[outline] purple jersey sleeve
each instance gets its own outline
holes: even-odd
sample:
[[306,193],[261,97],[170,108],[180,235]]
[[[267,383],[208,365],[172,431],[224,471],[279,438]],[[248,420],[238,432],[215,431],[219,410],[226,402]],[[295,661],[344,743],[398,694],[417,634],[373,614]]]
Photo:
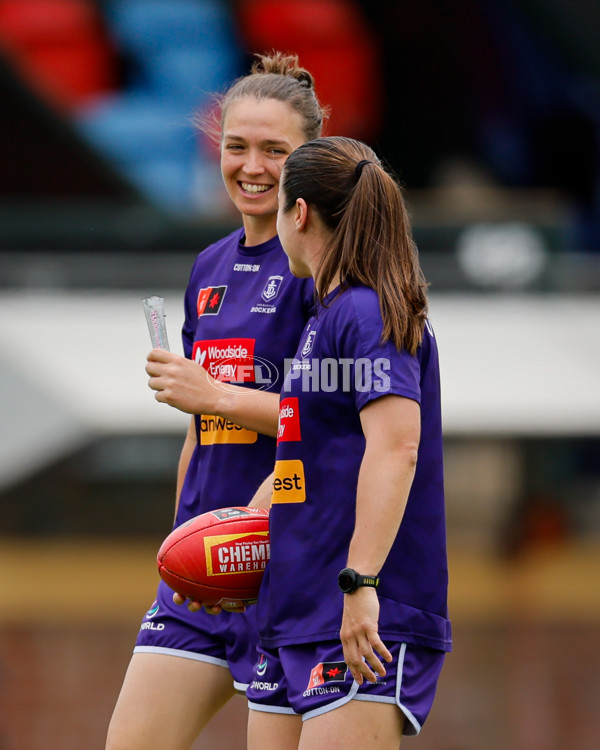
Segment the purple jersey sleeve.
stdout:
[[418,359],[404,350],[399,351],[391,341],[382,342],[382,324],[378,299],[371,289],[364,287],[357,287],[350,289],[347,304],[332,306],[331,323],[339,333],[336,353],[339,359],[347,361],[350,368],[351,382],[356,406],[359,411],[370,401],[384,395],[398,395],[420,402],[420,368]]

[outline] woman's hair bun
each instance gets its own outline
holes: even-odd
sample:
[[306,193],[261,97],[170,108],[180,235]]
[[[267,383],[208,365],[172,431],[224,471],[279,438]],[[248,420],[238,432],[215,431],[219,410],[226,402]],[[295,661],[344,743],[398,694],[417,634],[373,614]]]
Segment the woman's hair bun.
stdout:
[[299,65],[299,60],[297,55],[291,55],[276,51],[266,54],[256,54],[254,62],[251,69],[251,74],[272,74],[289,76],[304,84],[309,88],[314,88],[314,79],[311,73]]

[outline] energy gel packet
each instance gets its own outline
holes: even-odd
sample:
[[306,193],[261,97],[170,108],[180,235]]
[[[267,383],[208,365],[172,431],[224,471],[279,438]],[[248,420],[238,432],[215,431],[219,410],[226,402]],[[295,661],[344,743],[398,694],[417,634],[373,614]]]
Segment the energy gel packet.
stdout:
[[152,344],[154,348],[160,348],[169,351],[169,346],[166,328],[164,305],[164,298],[156,296],[153,296],[142,299],[145,314],[150,334]]

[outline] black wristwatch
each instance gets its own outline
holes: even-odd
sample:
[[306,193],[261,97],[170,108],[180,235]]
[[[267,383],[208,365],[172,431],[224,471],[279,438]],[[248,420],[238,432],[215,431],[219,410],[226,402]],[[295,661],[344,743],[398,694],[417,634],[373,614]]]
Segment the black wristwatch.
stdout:
[[380,580],[379,576],[365,576],[350,568],[343,568],[338,575],[338,586],[343,593],[348,594],[354,592],[358,587],[367,586],[377,588],[379,584]]

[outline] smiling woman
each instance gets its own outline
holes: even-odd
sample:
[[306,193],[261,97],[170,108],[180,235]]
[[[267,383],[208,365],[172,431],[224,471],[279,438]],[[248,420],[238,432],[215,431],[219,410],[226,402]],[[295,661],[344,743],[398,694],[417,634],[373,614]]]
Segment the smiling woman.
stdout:
[[249,245],[256,245],[271,238],[273,234],[273,220],[277,212],[277,191],[281,169],[288,155],[305,140],[301,115],[291,109],[288,104],[272,99],[260,101],[253,97],[245,97],[230,103],[224,122],[224,130],[221,149],[221,171],[227,191],[232,201],[243,216],[246,230],[246,240]]
[[[237,80],[223,97],[219,97],[215,119],[200,126],[219,141],[222,177],[231,200],[241,214],[243,227],[202,251],[194,264],[185,297],[184,357],[156,348],[149,354],[146,369],[156,400],[192,416],[178,465],[175,527],[202,513],[233,505],[248,505],[256,489],[273,468],[278,417],[278,399],[285,359],[292,356],[313,302],[313,282],[293,278],[276,233],[277,199],[281,170],[287,157],[304,142],[320,134],[324,113],[317,100],[311,74],[299,66],[298,58],[277,53],[258,57],[250,75]],[[188,608],[175,606],[183,601],[161,581],[156,598],[142,622],[135,649],[109,729],[107,748],[137,750],[156,748],[188,748],[216,712],[236,693],[247,690],[255,660],[256,628],[253,607],[244,613],[223,612],[215,619],[193,602]],[[273,376],[265,386],[264,362]]]

